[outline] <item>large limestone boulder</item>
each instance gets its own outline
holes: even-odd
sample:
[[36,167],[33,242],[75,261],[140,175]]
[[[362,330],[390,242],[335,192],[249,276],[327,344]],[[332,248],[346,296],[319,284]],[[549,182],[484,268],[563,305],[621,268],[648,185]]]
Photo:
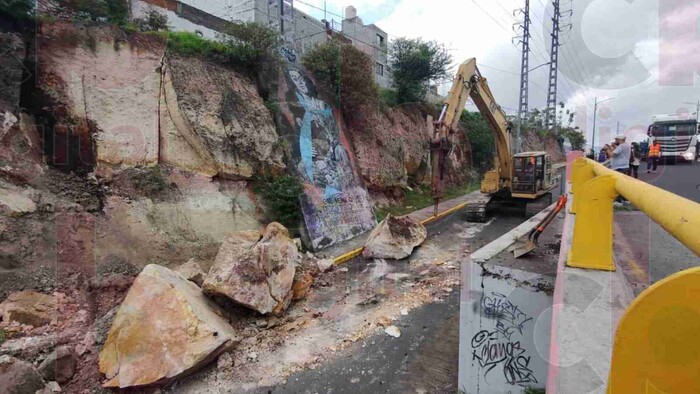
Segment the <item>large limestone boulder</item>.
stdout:
[[10,294],[6,300],[0,306],[0,315],[4,322],[16,322],[37,327],[43,326],[48,324],[53,320],[56,315],[56,305],[54,297],[32,291],[22,291]]
[[398,217],[388,215],[370,234],[366,242],[362,257],[369,258],[392,259],[403,259],[411,255],[413,249],[423,243],[427,237],[427,231],[423,225],[408,216]]
[[215,312],[215,305],[205,298],[197,286],[169,269],[156,265],[148,265],[138,276],[117,313],[105,344],[99,356],[100,372],[106,376],[105,387],[120,388],[168,383],[174,379],[192,372],[215,359],[223,351],[230,347],[235,339],[235,333],[229,324]]
[[212,296],[222,296],[256,311],[262,314],[279,313],[287,309],[292,299],[292,287],[297,266],[302,259],[294,242],[289,236],[287,229],[279,223],[270,223],[262,235],[258,231],[237,232],[232,234],[225,240],[207,277],[202,288],[205,293]]
[[22,361],[10,356],[0,356],[0,393],[5,394],[33,394],[37,391],[42,389],[45,385],[41,376],[29,362]]

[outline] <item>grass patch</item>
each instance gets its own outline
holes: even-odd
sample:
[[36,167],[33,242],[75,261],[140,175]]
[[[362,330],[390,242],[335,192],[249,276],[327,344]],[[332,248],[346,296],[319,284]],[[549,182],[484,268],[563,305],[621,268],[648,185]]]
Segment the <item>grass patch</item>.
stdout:
[[6,338],[6,333],[4,329],[0,328],[0,345],[1,345],[5,342]]
[[[433,200],[430,187],[423,185],[412,190],[407,190],[405,194],[405,201],[404,205],[384,207],[375,209],[375,215],[378,221],[382,221],[389,213],[393,216],[401,216],[433,205]],[[469,183],[458,187],[450,187],[445,190],[443,201],[450,200],[459,197],[476,190],[480,187],[478,183]]]

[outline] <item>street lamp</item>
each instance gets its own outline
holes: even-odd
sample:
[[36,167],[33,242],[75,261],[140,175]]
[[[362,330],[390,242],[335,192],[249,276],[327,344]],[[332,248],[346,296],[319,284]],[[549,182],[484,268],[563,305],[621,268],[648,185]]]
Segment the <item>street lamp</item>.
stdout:
[[595,142],[596,128],[597,110],[598,104],[601,104],[607,101],[613,100],[616,98],[609,98],[605,100],[599,102],[597,97],[595,98],[594,111],[593,128],[593,132],[591,146],[595,154]]

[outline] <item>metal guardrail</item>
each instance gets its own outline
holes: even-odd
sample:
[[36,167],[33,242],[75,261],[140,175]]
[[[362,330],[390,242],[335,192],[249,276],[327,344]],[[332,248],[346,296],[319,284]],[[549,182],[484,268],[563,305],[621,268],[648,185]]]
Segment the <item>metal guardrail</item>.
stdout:
[[572,164],[572,185],[573,203],[570,212],[576,215],[572,243],[567,262],[568,266],[580,268],[614,271],[613,248],[613,202],[620,194],[697,255],[700,256],[700,204],[674,194],[610,169],[601,164],[589,159],[580,158]]

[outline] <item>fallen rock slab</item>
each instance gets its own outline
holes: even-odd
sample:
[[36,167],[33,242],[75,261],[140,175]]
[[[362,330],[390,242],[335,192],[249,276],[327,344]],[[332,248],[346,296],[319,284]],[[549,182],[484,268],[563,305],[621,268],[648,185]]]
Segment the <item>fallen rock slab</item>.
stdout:
[[205,273],[195,259],[190,259],[188,262],[178,267],[175,271],[184,277],[188,280],[193,282],[201,287],[204,281],[206,275]]
[[52,351],[40,365],[38,369],[39,373],[48,381],[55,381],[59,383],[64,383],[70,380],[75,374],[77,363],[77,358],[69,346],[59,346],[53,352]]
[[415,247],[421,245],[427,237],[427,231],[423,225],[408,216],[396,217],[388,215],[370,234],[366,242],[363,252],[363,257],[367,258],[386,259],[404,259],[411,255]]
[[279,223],[270,223],[262,234],[256,231],[237,232],[230,235],[224,242],[220,249],[213,266],[206,278],[202,287],[205,294],[215,297],[225,297],[237,303],[263,314],[278,314],[287,309],[292,299],[292,287],[297,267],[302,259],[294,242],[289,236],[287,229]]
[[149,385],[167,384],[177,378],[186,375],[215,360],[219,354],[230,347],[235,340],[235,333],[231,326],[215,312],[216,306],[207,299],[196,285],[170,270],[159,265],[148,265],[138,276],[116,315],[105,344],[99,356],[100,372],[106,376],[105,388],[122,388]]
[[54,298],[48,295],[32,291],[27,290],[10,294],[4,302],[0,306],[0,315],[4,322],[9,322],[14,321],[19,323],[36,327],[40,327],[48,324],[54,319],[56,312],[56,304]]
[[41,376],[30,363],[20,360],[10,356],[0,356],[0,392],[4,394],[32,394],[44,388],[45,383]]

